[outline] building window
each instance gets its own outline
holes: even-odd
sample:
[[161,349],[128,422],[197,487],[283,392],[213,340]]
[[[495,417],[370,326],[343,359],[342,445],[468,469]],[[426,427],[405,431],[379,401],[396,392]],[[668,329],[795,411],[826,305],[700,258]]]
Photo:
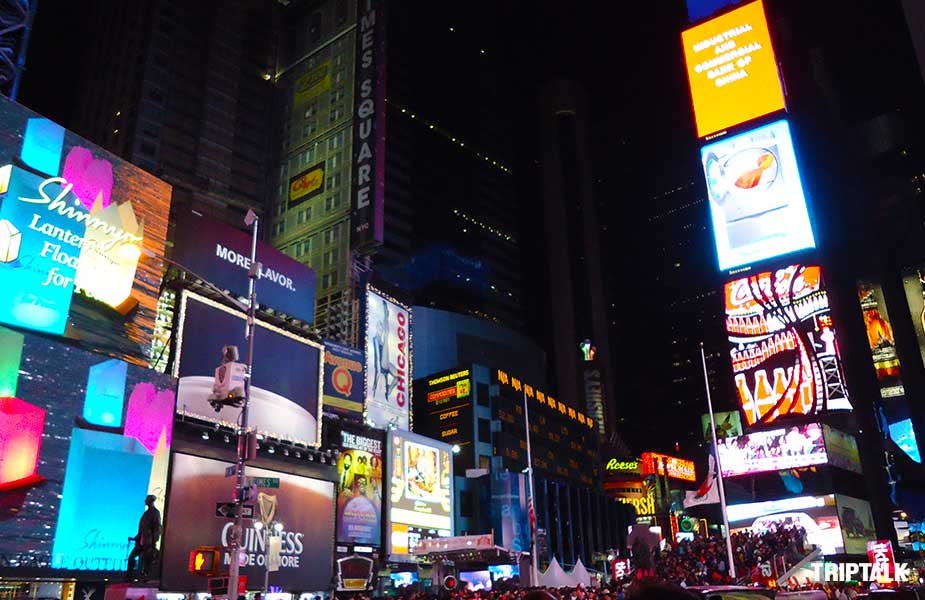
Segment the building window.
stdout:
[[328,178],[326,188],[327,190],[331,190],[336,188],[340,185],[341,177],[341,173],[335,173]]
[[332,123],[336,122],[341,115],[339,108],[332,108],[330,111],[330,115],[329,122]]
[[320,41],[322,33],[322,13],[319,11],[312,14],[310,18],[309,28],[309,39],[310,43],[317,43]]
[[460,503],[459,504],[460,516],[464,518],[472,518],[474,515],[474,501],[472,491],[461,490],[459,496]]
[[478,441],[484,443],[491,443],[491,424],[490,420],[482,418],[478,418]]
[[486,383],[477,383],[476,386],[477,404],[480,406],[490,406],[489,387]]
[[324,261],[325,266],[330,266],[336,264],[338,260],[339,256],[339,248],[335,248],[326,253],[325,258],[325,263]]
[[338,190],[338,192],[334,192],[329,195],[325,202],[325,210],[330,211],[335,209],[339,207],[341,202],[341,194]]

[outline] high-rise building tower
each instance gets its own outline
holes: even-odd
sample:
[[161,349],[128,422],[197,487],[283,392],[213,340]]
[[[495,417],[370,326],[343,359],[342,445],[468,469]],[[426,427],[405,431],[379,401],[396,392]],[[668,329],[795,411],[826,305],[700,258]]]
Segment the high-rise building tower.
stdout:
[[557,387],[561,395],[583,398],[586,411],[597,421],[601,435],[615,430],[619,409],[615,391],[607,303],[604,291],[602,256],[600,246],[601,225],[594,196],[592,168],[588,142],[588,105],[584,92],[574,82],[556,81],[546,86],[540,96],[541,173],[547,247],[548,314],[552,335],[552,351]]
[[392,3],[337,0],[310,2],[302,0],[281,7],[280,57],[274,77],[277,83],[276,164],[271,173],[271,243],[313,267],[319,276],[316,324],[323,335],[355,340],[356,322],[344,328],[344,319],[356,314],[355,288],[358,274],[374,268],[375,277],[412,296],[417,303],[485,317],[518,328],[523,326],[523,298],[513,178],[510,166],[513,158],[511,124],[505,115],[513,109],[513,99],[504,84],[504,49],[496,46],[497,7],[486,1],[481,8],[450,9],[418,1]]

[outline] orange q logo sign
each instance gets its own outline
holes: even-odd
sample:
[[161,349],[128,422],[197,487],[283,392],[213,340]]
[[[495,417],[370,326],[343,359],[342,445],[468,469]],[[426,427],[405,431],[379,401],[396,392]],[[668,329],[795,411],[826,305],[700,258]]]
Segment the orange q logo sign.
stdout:
[[335,368],[331,376],[334,389],[345,396],[349,396],[351,393],[353,382],[352,376],[348,369],[340,366]]

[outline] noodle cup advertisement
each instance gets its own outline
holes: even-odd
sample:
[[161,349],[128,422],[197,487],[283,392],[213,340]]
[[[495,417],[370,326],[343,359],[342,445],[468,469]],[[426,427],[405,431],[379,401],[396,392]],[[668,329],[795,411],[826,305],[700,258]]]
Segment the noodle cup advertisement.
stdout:
[[682,32],[682,41],[698,136],[703,137],[730,127],[785,108],[784,96],[762,1],[758,0]]
[[816,246],[788,123],[782,120],[703,147],[701,153],[720,270],[727,270]]
[[392,471],[388,517],[389,549],[392,554],[411,554],[422,539],[451,536],[453,531],[452,485],[453,473],[451,446],[419,435],[395,431],[389,433],[390,466]]

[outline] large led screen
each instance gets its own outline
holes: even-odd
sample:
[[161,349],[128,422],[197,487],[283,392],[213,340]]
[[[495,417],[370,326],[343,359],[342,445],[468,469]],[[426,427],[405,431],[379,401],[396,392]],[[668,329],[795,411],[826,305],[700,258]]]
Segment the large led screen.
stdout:
[[816,246],[788,123],[782,120],[702,147],[701,154],[720,269],[726,270]]
[[148,494],[156,496],[155,507],[163,513],[172,430],[176,382],[172,377],[35,335],[17,333],[0,326],[0,370],[3,374],[3,388],[0,400],[0,565],[16,568],[104,571],[124,571],[132,543],[128,540],[136,535]]
[[788,415],[809,415],[852,408],[849,401],[835,328],[820,266],[792,265],[773,272],[765,272],[732,281],[725,285],[726,321],[734,379],[746,424],[769,423]]
[[337,542],[377,546],[381,545],[382,479],[383,450],[381,437],[370,437],[341,430],[341,453],[337,462]]
[[829,555],[846,552],[834,494],[823,496],[802,496],[762,502],[733,505],[727,506],[727,516],[731,533],[749,532],[761,534],[784,527],[800,526],[806,531],[806,543],[821,548],[823,554]]
[[[261,491],[254,505],[256,520],[281,524],[282,530],[274,533],[281,538],[279,570],[269,573],[269,584],[286,589],[313,590],[329,589],[332,572],[334,541],[334,486],[332,482],[249,466],[247,476],[279,478],[279,487]],[[164,534],[162,588],[174,591],[202,591],[205,579],[188,571],[189,552],[199,546],[215,546],[220,552],[221,571],[227,572],[230,559],[230,534],[234,521],[215,517],[215,504],[228,501],[233,494],[234,479],[225,477],[225,470],[231,463],[190,455],[176,453],[173,459],[166,528]],[[248,588],[260,588],[264,578],[267,527],[256,530],[248,519],[243,530],[243,552],[247,563],[239,572],[248,578]]]
[[771,42],[770,34],[762,1],[758,0],[682,32],[682,41],[698,136],[703,137],[730,127],[785,108],[783,91]]
[[868,541],[876,540],[877,536],[870,503],[867,501],[840,494],[835,494],[836,501],[844,542],[845,552],[852,554],[865,554]]
[[372,287],[367,287],[366,299],[366,418],[376,427],[385,428],[391,425],[403,430],[410,429],[412,365],[411,309]]
[[[320,445],[321,381],[323,350],[321,345],[259,321],[255,327],[252,378],[247,424],[261,434],[285,440],[312,445]],[[216,412],[209,402],[216,370],[220,366],[223,346],[237,345],[241,362],[246,361],[245,315],[190,292],[183,292],[180,301],[173,372],[179,379],[177,414],[237,428],[241,408],[225,406]]]
[[171,186],[23,107],[0,98],[0,290],[0,323],[78,340],[82,344],[143,365],[148,362],[162,271],[162,262],[171,195]]
[[389,464],[391,471],[386,534],[389,553],[404,554],[412,553],[422,539],[453,536],[453,466],[451,446],[422,436],[403,431],[391,430],[388,437]]
[[723,439],[717,445],[723,477],[728,477],[772,471],[786,470],[824,464],[828,462],[822,427],[817,422],[798,426],[752,433]]

